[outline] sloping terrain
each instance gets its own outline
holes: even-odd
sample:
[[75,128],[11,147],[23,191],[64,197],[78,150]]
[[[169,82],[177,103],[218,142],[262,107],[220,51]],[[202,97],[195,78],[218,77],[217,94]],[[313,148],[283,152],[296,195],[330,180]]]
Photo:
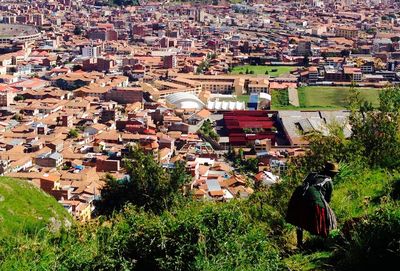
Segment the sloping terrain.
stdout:
[[27,233],[37,231],[47,226],[57,226],[61,224],[69,223],[73,220],[63,207],[52,197],[33,185],[26,181],[4,177],[0,177],[0,234],[3,236],[9,234],[13,234],[22,232]]

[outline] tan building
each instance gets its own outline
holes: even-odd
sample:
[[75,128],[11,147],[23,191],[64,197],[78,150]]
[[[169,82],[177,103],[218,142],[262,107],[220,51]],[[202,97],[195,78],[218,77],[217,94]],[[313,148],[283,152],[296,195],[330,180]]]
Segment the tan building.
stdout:
[[348,27],[342,26],[337,28],[336,27],[335,33],[336,31],[336,36],[342,37],[350,39],[357,39],[359,34],[359,33],[358,29],[353,27]]
[[63,156],[59,153],[55,152],[53,153],[49,153],[51,154],[46,153],[39,155],[35,158],[35,164],[42,167],[52,167],[52,168],[56,167],[60,167],[63,163]]
[[249,93],[268,93],[269,91],[269,81],[266,79],[262,79],[258,80],[250,80],[249,84],[248,85],[248,89]]
[[129,104],[137,102],[142,102],[143,98],[143,89],[141,88],[112,88],[106,93],[105,98],[107,100],[111,100],[116,102],[120,104]]
[[239,75],[199,75],[183,74],[182,77],[190,80],[200,82],[204,91],[210,91],[211,93],[228,94],[243,95],[246,91],[246,84],[248,84],[250,79],[255,77]]
[[11,105],[14,101],[14,99],[16,96],[17,90],[11,87],[5,86],[0,86],[0,106],[4,106],[7,107]]

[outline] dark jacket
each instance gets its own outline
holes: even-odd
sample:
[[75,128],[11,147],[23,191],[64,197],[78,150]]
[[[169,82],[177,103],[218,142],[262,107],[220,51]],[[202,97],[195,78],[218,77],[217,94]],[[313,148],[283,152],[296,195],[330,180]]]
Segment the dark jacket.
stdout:
[[313,234],[326,235],[328,231],[327,226],[330,225],[326,223],[327,213],[326,207],[324,200],[329,203],[331,199],[333,188],[332,179],[328,176],[316,173],[310,173],[305,179],[302,185],[298,186],[293,193],[289,203],[286,217],[286,221],[291,224],[307,230]]

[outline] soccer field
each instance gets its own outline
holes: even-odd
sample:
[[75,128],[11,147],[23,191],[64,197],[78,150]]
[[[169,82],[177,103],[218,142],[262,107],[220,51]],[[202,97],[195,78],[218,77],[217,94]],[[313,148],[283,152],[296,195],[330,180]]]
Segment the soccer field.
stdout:
[[245,65],[243,66],[237,66],[233,68],[231,73],[234,74],[238,74],[243,73],[241,74],[246,74],[246,70],[250,71],[249,72],[253,71],[255,75],[265,75],[267,70],[269,76],[278,76],[287,73],[297,68],[294,66],[265,66],[249,65]]
[[[298,90],[299,99],[300,103],[300,108],[312,108],[341,109],[345,108],[348,104],[348,100],[350,91],[350,87],[335,87],[313,86],[308,86],[306,87],[300,87]],[[379,102],[379,89],[371,88],[357,88],[360,92],[360,97],[373,104],[373,106],[378,106]]]

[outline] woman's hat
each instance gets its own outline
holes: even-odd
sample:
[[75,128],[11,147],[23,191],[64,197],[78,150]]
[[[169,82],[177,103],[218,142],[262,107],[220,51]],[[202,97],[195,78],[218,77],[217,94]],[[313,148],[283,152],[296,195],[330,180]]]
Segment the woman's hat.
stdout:
[[335,173],[338,173],[339,171],[339,165],[337,163],[331,162],[327,162],[325,165],[325,170],[328,171]]

